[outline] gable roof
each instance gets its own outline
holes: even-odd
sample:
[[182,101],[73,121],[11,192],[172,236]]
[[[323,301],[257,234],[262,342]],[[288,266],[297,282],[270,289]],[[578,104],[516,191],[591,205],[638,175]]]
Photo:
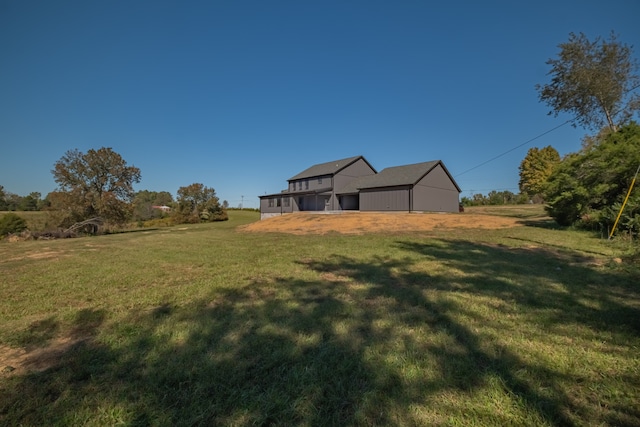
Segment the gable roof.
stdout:
[[386,168],[374,175],[363,176],[356,179],[347,184],[344,188],[340,189],[337,193],[344,194],[356,193],[361,189],[414,185],[418,183],[422,178],[439,164],[447,174],[460,193],[461,190],[444,165],[440,160]]
[[314,165],[287,180],[290,181],[328,175],[334,175],[355,162],[360,159],[364,160],[375,172],[375,170],[366,160],[362,155],[348,158]]

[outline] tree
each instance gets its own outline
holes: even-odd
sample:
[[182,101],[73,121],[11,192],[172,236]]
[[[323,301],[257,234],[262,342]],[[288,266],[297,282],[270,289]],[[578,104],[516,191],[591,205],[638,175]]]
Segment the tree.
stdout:
[[546,181],[551,174],[556,165],[560,163],[560,155],[552,146],[548,146],[541,149],[535,147],[528,150],[527,154],[521,163],[519,167],[520,174],[519,187],[520,192],[533,196],[541,194]]
[[[579,225],[609,230],[613,223],[640,162],[640,126],[632,122],[607,136],[590,150],[572,154],[564,158],[548,179],[544,189],[545,196],[548,204],[547,212],[561,225]],[[633,192],[621,219],[621,228],[636,233],[640,232],[640,193]]]
[[62,209],[68,213],[63,222],[71,223],[97,217],[115,224],[122,224],[130,218],[132,211],[131,201],[134,195],[133,184],[139,182],[141,178],[140,170],[133,166],[128,166],[124,159],[110,148],[102,148],[97,150],[89,149],[86,154],[76,150],[67,151],[63,157],[55,163],[52,172],[60,190],[54,193],[53,199],[49,198],[53,208]]
[[27,229],[27,225],[26,221],[15,213],[10,212],[0,217],[0,238],[9,234],[22,232]]
[[640,85],[640,78],[635,73],[639,65],[632,57],[632,48],[617,41],[616,35],[612,32],[609,41],[597,37],[592,43],[583,33],[578,34],[570,33],[568,42],[560,44],[560,52],[557,59],[549,59],[546,63],[551,66],[551,83],[543,85],[536,84],[540,99],[553,109],[548,113],[557,116],[561,112],[566,112],[574,115],[577,122],[587,128],[598,130],[606,126],[615,132],[620,126],[629,122],[636,111],[640,110],[640,96],[631,92]]
[[0,210],[14,211],[19,210],[23,198],[16,194],[9,192],[4,192],[4,198],[2,204],[3,209]]
[[41,198],[41,193],[37,192],[33,192],[28,195],[22,198],[19,206],[19,210],[26,211],[38,211],[42,203]]
[[159,218],[166,214],[165,212],[157,207],[164,206],[168,206],[173,204],[173,197],[169,192],[163,191],[159,192],[144,190],[136,192],[133,202],[134,206],[134,219],[143,221],[155,218]]
[[5,197],[6,197],[5,193],[4,188],[1,184],[0,187],[0,211],[3,211],[8,210],[7,207],[7,203]]
[[488,201],[483,194],[479,193],[477,193],[472,196],[473,204],[478,206],[487,204],[489,202]]
[[178,208],[174,215],[176,222],[185,222],[190,223],[202,221],[219,221],[228,219],[227,212],[220,204],[214,189],[207,187],[200,183],[195,183],[188,186],[179,188],[177,201],[178,203]]

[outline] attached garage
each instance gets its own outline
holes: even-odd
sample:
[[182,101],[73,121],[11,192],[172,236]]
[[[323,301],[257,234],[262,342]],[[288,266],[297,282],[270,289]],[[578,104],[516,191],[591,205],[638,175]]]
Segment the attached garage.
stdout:
[[360,193],[360,210],[365,211],[407,211],[411,210],[411,205],[410,201],[411,197],[411,187],[404,187],[402,188],[388,188],[366,189],[362,189]]
[[387,168],[374,175],[360,177],[349,184],[348,188],[350,192],[357,190],[359,195],[359,210],[364,211],[398,211],[459,212],[459,197],[460,189],[441,161],[433,161],[402,166]]

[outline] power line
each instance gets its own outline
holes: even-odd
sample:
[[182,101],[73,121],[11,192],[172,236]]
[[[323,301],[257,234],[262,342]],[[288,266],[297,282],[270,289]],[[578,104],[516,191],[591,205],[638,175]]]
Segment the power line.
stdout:
[[534,137],[494,157],[459,174],[455,175],[456,178],[471,171],[476,169],[489,163],[503,156],[544,136],[558,129],[571,122],[575,121],[575,119],[570,119],[559,125]]
[[[566,121],[563,123],[549,130],[544,132],[533,138],[494,157],[486,161],[463,172],[454,176],[454,177],[458,177],[471,171],[476,169],[501,157],[519,148],[532,142],[537,139],[558,129],[569,123],[573,122],[577,120],[577,117]],[[640,83],[624,91],[624,95],[636,90],[636,89],[640,88]],[[618,112],[615,113],[618,114]]]

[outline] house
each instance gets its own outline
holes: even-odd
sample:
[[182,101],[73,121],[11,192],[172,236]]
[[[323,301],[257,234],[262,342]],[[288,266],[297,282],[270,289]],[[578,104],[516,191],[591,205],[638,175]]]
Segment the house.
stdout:
[[387,168],[378,173],[362,155],[340,160],[314,165],[289,179],[287,189],[275,194],[260,196],[261,219],[286,213],[302,211],[345,211],[349,210],[370,211],[405,211],[458,212],[460,188],[440,160]]

